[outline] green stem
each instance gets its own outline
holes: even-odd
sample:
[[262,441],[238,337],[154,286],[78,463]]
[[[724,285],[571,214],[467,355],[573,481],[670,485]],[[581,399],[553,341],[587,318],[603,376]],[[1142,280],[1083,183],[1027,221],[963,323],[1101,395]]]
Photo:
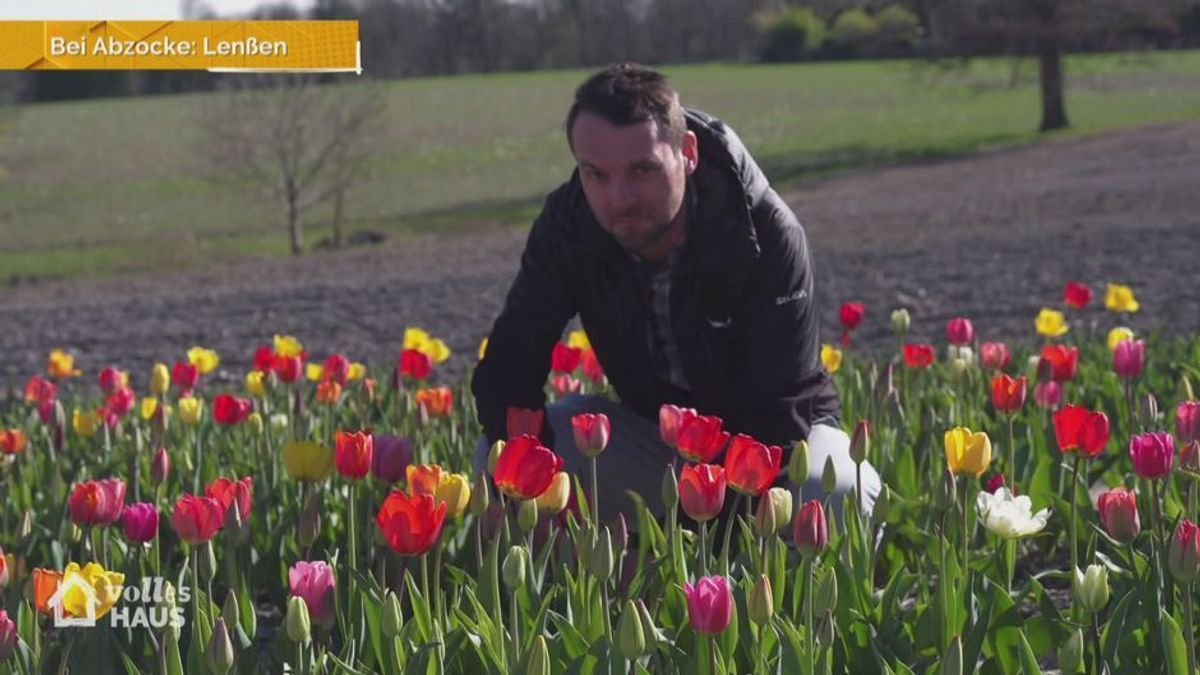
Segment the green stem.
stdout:
[[440,573],[442,561],[442,548],[440,539],[434,542],[434,562],[432,591],[433,613],[435,626],[442,630],[446,628],[444,622],[444,614],[442,610],[442,596],[440,583],[441,575]]
[[590,457],[590,464],[591,500],[591,508],[592,522],[597,525],[600,520],[599,516],[598,497],[599,493],[598,488],[597,465],[597,457]]
[[1195,637],[1194,628],[1192,588],[1190,583],[1180,585],[1181,594],[1183,595],[1185,642],[1187,645],[1187,653],[1188,671],[1189,675],[1195,675],[1197,671],[1195,648]]
[[804,595],[805,599],[805,621],[809,644],[807,649],[808,673],[814,673],[815,669],[814,658],[814,653],[816,645],[813,602],[814,578],[814,557],[808,557],[805,561],[806,570]]
[[718,662],[717,653],[716,636],[710,633],[707,637],[710,655],[710,666],[712,675],[717,675],[718,671]]
[[609,590],[607,580],[600,581],[602,602],[602,613],[606,640],[610,646],[615,646],[610,613]]
[[734,508],[730,510],[729,517],[724,533],[722,550],[721,555],[723,573],[728,577],[730,568],[730,550],[732,530],[736,523],[737,519],[737,513],[745,496],[739,493]]
[[1077,528],[1076,524],[1077,516],[1077,501],[1076,496],[1078,480],[1078,473],[1079,457],[1076,452],[1073,459],[1072,466],[1071,481],[1067,497],[1070,503],[1070,519],[1069,524],[1070,544],[1070,556],[1072,567],[1071,573],[1074,574],[1078,567],[1077,536]]
[[1008,477],[1008,488],[1010,492],[1015,488],[1016,475],[1015,464],[1014,424],[1015,413],[1008,413],[1008,440],[1007,449],[1008,459],[1007,463]]
[[1098,614],[1093,614],[1092,619],[1092,636],[1094,656],[1094,673],[1105,673],[1101,643],[1100,624]]
[[510,668],[515,671],[518,668],[520,660],[520,647],[518,605],[518,595],[514,589],[510,593],[510,625],[511,641]]
[[699,564],[700,576],[707,576],[708,572],[707,531],[707,521],[701,521],[700,526],[699,559]]
[[1152,504],[1151,509],[1152,528],[1151,537],[1154,568],[1156,579],[1156,593],[1160,606],[1163,606],[1164,590],[1164,583],[1168,577],[1164,570],[1163,541],[1161,529],[1161,505],[1159,497],[1158,481],[1150,478]]

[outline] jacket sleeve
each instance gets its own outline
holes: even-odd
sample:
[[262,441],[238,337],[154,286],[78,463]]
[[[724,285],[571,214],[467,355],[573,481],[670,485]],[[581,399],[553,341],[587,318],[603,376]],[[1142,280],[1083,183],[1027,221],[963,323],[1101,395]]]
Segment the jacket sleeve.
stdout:
[[[564,269],[561,254],[555,251],[552,210],[549,199],[547,205],[534,223],[526,242],[518,272],[508,292],[504,306],[491,331],[485,355],[474,372],[472,383],[479,419],[490,444],[506,436],[506,417],[508,406],[542,410],[545,405],[544,385],[550,369],[551,353],[567,322],[577,310]],[[554,439],[548,421],[543,428],[542,441],[551,445]]]
[[746,348],[735,407],[730,416],[734,427],[743,429],[763,442],[786,445],[806,437],[813,421],[823,417],[839,415],[838,396],[831,377],[820,362],[818,322],[814,292],[814,272],[805,233],[792,211],[773,191],[769,191],[754,213],[761,254],[750,276],[745,302],[745,324]]

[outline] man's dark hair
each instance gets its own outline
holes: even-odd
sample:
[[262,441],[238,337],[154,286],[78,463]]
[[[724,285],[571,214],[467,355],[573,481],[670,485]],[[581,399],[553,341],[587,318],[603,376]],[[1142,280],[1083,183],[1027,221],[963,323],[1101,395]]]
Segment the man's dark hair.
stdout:
[[590,77],[576,89],[574,102],[568,114],[565,125],[568,143],[573,148],[571,133],[574,122],[582,111],[599,116],[615,126],[627,126],[651,120],[656,122],[660,138],[676,149],[681,147],[686,125],[677,94],[664,75],[648,67],[634,63],[620,63],[608,67]]

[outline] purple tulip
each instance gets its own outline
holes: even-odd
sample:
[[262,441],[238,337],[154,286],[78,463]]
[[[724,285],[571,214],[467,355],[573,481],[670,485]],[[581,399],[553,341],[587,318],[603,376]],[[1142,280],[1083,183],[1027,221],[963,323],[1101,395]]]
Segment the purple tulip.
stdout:
[[141,502],[131,504],[124,507],[121,517],[123,529],[126,538],[135,543],[146,543],[152,540],[156,535],[159,523],[159,514],[153,503]]
[[404,479],[406,475],[406,468],[412,462],[413,452],[411,441],[406,438],[389,435],[374,435],[374,449],[371,465],[371,471],[377,479],[385,483],[394,483]]

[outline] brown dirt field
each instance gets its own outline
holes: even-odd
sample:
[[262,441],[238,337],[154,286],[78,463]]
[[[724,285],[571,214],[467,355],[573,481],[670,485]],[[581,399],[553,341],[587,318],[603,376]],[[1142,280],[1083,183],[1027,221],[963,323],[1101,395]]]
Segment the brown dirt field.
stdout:
[[[1089,282],[1100,296],[1107,280],[1132,284],[1143,306],[1132,322],[1136,330],[1200,331],[1200,120],[1083,137],[1063,138],[951,160],[851,173],[797,185],[786,194],[807,229],[816,261],[825,340],[836,339],[838,304],[850,298],[866,302],[869,312],[858,339],[870,344],[891,343],[888,315],[895,306],[906,305],[913,313],[914,336],[941,342],[943,321],[956,314],[973,318],[981,338],[1032,339],[1032,320],[1039,306],[1057,306],[1066,279]],[[461,372],[494,319],[516,267],[524,236],[523,231],[491,229],[467,235],[410,239],[374,248],[314,254],[295,260],[262,260],[170,276],[49,284],[0,290],[0,373],[15,386],[42,368],[52,346],[69,347],[88,373],[110,363],[133,370],[135,386],[143,386],[150,362],[180,359],[193,343],[215,348],[221,353],[223,376],[239,379],[256,347],[278,331],[297,335],[317,359],[334,349],[379,365],[393,361],[405,326],[418,325],[445,339],[456,353],[447,374]],[[1111,324],[1099,308],[1088,314]]]

